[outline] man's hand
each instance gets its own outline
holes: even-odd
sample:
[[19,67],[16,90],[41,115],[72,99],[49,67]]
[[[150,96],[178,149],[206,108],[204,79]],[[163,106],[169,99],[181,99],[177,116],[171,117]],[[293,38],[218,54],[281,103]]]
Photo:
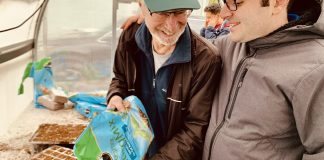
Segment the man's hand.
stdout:
[[107,106],[107,109],[115,109],[115,108],[120,112],[124,112],[125,110],[125,106],[123,105],[123,101],[121,97],[116,95],[112,97],[109,102]]
[[122,24],[121,29],[124,29],[125,30],[129,28],[132,24],[136,22],[136,23],[140,24],[143,23],[144,19],[144,15],[142,14],[138,14],[140,15],[134,15],[130,17]]

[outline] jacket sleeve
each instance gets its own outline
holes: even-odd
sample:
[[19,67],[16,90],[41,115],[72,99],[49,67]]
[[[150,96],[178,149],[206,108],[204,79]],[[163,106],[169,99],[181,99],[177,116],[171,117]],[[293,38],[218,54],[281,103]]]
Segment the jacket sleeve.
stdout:
[[109,101],[112,96],[117,95],[122,96],[120,97],[125,98],[127,95],[127,89],[126,65],[126,43],[129,39],[131,31],[132,32],[134,32],[134,24],[132,27],[125,31],[123,31],[119,39],[115,54],[113,69],[114,76],[111,81],[108,92],[106,97],[107,103],[107,105]]
[[324,73],[324,64],[321,64],[316,68],[309,73],[301,80],[296,89],[292,101],[294,115],[297,128],[301,141],[305,149],[305,153],[303,155],[303,160],[315,160],[324,159]]
[[217,37],[229,34],[230,32],[229,28],[221,28],[223,29],[219,29]]
[[208,39],[213,39],[217,38],[218,34],[216,29],[214,27],[210,26],[208,26],[205,31],[205,38]]
[[204,62],[204,65],[192,70],[195,70],[193,76],[189,90],[190,90],[188,95],[187,102],[184,107],[188,109],[186,114],[184,118],[184,122],[181,128],[178,133],[173,136],[158,152],[152,159],[157,160],[173,159],[190,160],[194,160],[201,159],[202,153],[203,144],[210,117],[211,109],[215,91],[218,86],[218,84],[221,68],[221,59],[217,56],[213,55],[200,60],[200,63]]
[[205,32],[206,28],[204,27],[202,28],[201,28],[200,32],[200,36],[205,37]]

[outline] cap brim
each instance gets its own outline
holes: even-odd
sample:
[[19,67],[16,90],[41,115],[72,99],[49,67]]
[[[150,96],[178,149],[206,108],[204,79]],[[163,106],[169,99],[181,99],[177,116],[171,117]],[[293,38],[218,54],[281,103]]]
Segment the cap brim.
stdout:
[[151,12],[159,12],[171,10],[178,9],[199,9],[200,7],[200,5],[198,1],[196,0],[145,0],[145,3],[148,8]]

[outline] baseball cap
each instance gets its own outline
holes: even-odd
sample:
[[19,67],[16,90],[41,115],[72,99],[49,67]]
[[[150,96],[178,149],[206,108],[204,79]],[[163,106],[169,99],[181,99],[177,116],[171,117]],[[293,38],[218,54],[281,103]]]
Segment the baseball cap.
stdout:
[[160,12],[172,10],[177,9],[198,9],[200,8],[200,4],[199,4],[198,0],[144,0],[146,5],[150,11],[151,12]]

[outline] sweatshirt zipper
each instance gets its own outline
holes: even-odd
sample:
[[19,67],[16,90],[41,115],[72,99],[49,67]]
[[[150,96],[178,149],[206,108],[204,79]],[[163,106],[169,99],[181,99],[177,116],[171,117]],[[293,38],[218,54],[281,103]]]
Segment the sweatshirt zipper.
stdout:
[[[228,102],[226,106],[223,118],[221,122],[218,126],[213,134],[210,144],[208,157],[207,159],[209,160],[211,157],[212,148],[214,144],[215,140],[216,137],[219,131],[222,127],[224,124],[226,119],[226,115],[229,108],[229,105],[231,101],[231,96],[232,98],[233,97],[231,105],[232,104],[230,111],[231,110],[232,110],[235,100],[236,96],[238,92],[238,89],[236,89],[234,97],[232,96],[233,88],[234,90],[234,85],[236,81],[235,80],[238,75],[239,71],[240,73],[241,68],[246,60],[247,59],[254,56],[256,52],[256,49],[253,54],[250,55],[245,57],[240,61],[236,70],[234,76],[231,87],[230,91],[230,95],[228,99]],[[243,80],[247,71],[247,70],[245,67],[246,71],[244,69],[244,76],[241,76],[240,80],[241,84],[239,82],[238,85],[242,85]]]

